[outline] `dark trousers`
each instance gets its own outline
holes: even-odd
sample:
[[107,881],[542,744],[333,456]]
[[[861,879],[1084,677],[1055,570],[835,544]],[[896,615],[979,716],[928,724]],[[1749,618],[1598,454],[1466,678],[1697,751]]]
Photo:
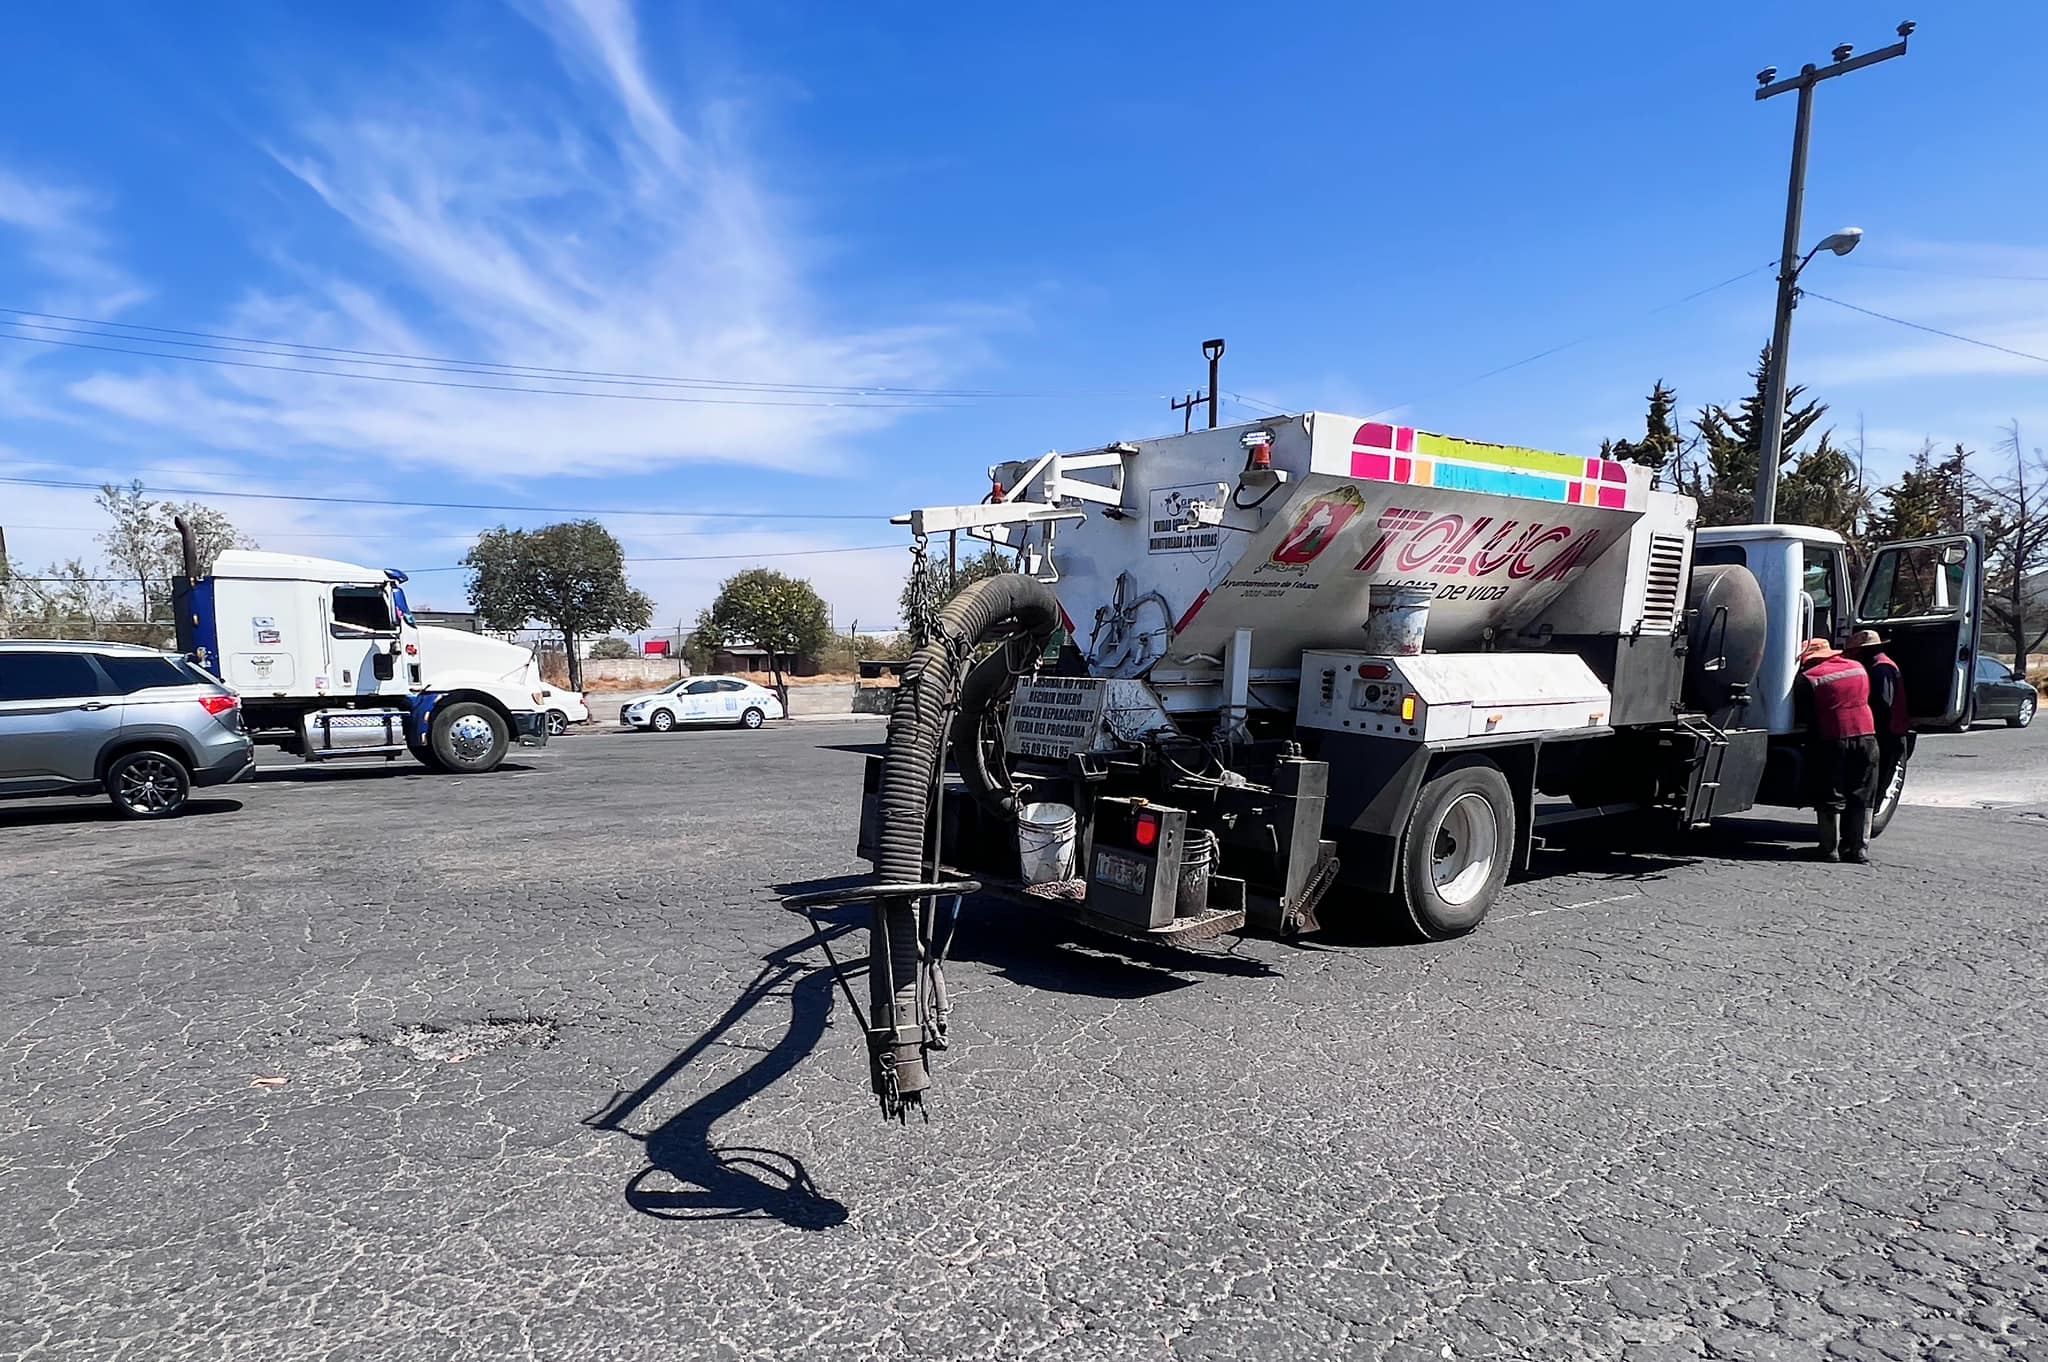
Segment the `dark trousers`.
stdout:
[[1809,749],[1809,759],[1813,764],[1815,806],[1821,816],[1823,829],[1838,819],[1843,849],[1861,848],[1866,842],[1870,808],[1874,800],[1879,761],[1878,741],[1873,735],[1845,739],[1813,741]]

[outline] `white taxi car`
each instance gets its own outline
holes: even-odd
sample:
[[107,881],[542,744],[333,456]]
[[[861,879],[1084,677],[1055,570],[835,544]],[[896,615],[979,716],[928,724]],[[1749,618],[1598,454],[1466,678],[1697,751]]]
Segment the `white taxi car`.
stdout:
[[569,725],[588,722],[591,716],[584,696],[580,692],[543,685],[538,692],[546,714],[549,737],[559,737],[566,733]]
[[783,708],[773,691],[732,675],[684,678],[645,698],[623,706],[619,719],[623,728],[664,732],[685,724],[731,724],[757,730],[765,720],[783,718]]

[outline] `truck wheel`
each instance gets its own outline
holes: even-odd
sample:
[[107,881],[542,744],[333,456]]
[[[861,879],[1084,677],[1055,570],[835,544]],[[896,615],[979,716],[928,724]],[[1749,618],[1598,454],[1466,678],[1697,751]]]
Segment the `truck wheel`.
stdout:
[[1444,940],[1473,930],[1489,911],[1505,879],[1515,845],[1515,816],[1512,790],[1500,768],[1482,759],[1440,772],[1422,788],[1402,839],[1400,896],[1415,931],[1425,940]]
[[190,774],[182,762],[170,753],[158,750],[143,750],[128,753],[118,758],[107,768],[104,783],[108,797],[119,813],[128,818],[148,820],[173,816],[185,806],[190,792]]
[[1880,793],[1872,814],[1869,836],[1875,837],[1883,833],[1899,807],[1907,774],[1908,762],[1902,758],[1895,766],[1890,781]]
[[488,772],[500,763],[508,749],[510,738],[508,725],[495,711],[482,704],[464,701],[451,705],[435,714],[430,737],[432,753],[439,765],[452,773],[465,774]]
[[407,747],[412,756],[421,764],[429,769],[438,771],[444,769],[434,753],[430,742],[416,740],[408,736]]

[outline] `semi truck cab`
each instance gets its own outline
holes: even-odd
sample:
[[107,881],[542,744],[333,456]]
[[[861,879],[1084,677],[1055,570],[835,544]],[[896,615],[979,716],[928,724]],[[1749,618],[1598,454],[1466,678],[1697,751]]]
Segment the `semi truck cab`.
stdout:
[[256,738],[311,760],[411,755],[437,769],[473,774],[496,768],[512,745],[544,746],[548,734],[539,672],[527,650],[471,633],[416,624],[404,600],[404,573],[301,555],[233,550],[220,554],[209,574],[197,574],[194,554],[176,588],[179,649],[242,695],[245,722]]

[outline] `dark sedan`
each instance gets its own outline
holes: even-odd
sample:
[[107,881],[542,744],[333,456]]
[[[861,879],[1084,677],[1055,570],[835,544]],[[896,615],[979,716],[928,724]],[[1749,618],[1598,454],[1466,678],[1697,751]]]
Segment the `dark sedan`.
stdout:
[[2008,664],[1980,656],[1975,667],[1975,722],[2002,720],[2012,728],[2024,728],[2030,724],[2038,708],[2039,694],[2031,684],[2014,674]]

